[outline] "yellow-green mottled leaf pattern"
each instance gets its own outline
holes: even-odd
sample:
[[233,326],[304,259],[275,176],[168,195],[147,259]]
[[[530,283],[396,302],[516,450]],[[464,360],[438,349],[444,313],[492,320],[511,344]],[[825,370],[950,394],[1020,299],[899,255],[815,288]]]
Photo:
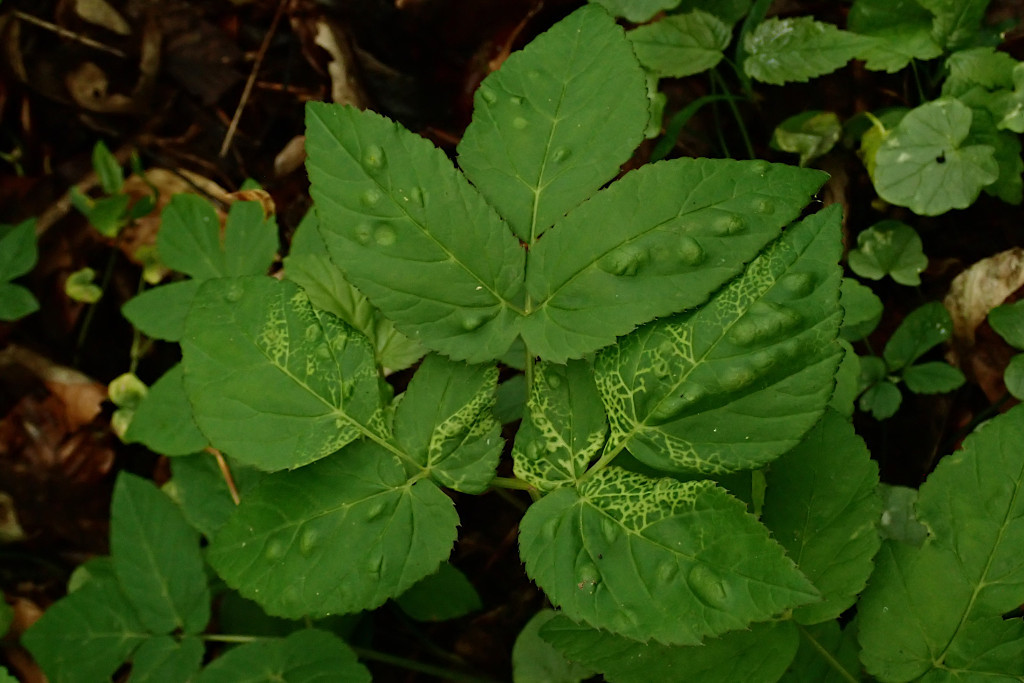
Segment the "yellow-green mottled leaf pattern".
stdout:
[[521,522],[520,551],[528,573],[564,615],[639,641],[655,640],[665,644],[696,645],[705,637],[747,627],[751,622],[769,619],[783,611],[818,599],[818,592],[787,557],[762,524],[746,512],[745,505],[709,480],[682,482],[667,478],[654,479],[613,466],[596,471],[577,488],[560,488],[532,505]]
[[312,308],[305,293],[294,283],[263,277],[213,279],[203,284],[188,317],[183,347],[186,389],[199,426],[214,446],[242,462],[268,470],[296,467],[324,457],[366,433],[383,434],[381,402],[372,348],[366,338],[329,313]]
[[833,377],[842,354],[835,340],[842,316],[838,301],[841,273],[838,267],[840,214],[837,206],[828,208],[787,229],[784,234],[749,265],[744,274],[716,293],[710,302],[694,312],[650,324],[599,355],[596,365],[597,384],[609,417],[612,445],[624,447],[646,464],[663,470],[721,473],[760,466],[793,447],[820,416],[833,390]]
[[443,486],[468,493],[482,493],[493,479],[503,444],[500,434],[500,425],[492,413],[498,374],[496,366],[470,365],[454,362],[437,355],[430,355],[421,364],[396,410],[394,431],[396,440],[410,457]]
[[269,475],[241,503],[233,517],[220,528],[209,549],[208,560],[226,582],[244,596],[259,603],[269,614],[291,618],[356,612],[377,607],[431,573],[450,555],[458,520],[452,501],[428,478],[410,482],[398,456],[364,439],[351,445],[335,457],[326,458],[301,469]]
[[580,360],[561,365],[543,362],[535,366],[533,384],[521,425],[517,433],[513,453],[515,475],[544,491],[548,491],[566,485],[575,485],[590,463],[598,454],[606,441],[608,429],[603,406],[594,384],[592,367],[588,362]]

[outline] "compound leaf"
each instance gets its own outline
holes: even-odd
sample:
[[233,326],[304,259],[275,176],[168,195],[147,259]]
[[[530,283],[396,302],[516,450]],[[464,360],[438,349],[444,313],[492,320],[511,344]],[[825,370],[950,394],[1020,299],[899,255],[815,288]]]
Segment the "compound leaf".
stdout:
[[346,643],[331,633],[313,629],[298,630],[283,639],[265,639],[235,647],[215,660],[195,679],[196,683],[257,683],[267,681],[280,681],[288,683],[319,683],[323,681],[344,681],[348,683],[371,683],[370,673],[357,659],[355,654]]
[[307,104],[308,170],[321,232],[332,260],[343,270],[347,280],[360,289],[403,333],[457,360],[485,361],[502,355],[516,335],[522,289],[525,252],[497,214],[455,168],[441,150],[378,114],[322,103]]
[[1024,540],[1024,466],[1019,445],[1024,437],[1024,409],[1017,407],[981,426],[965,440],[962,449],[943,458],[920,490],[917,506],[919,517],[931,532],[921,549],[888,540],[879,556],[878,566],[858,609],[862,660],[870,673],[884,680],[909,680],[930,672],[935,680],[1024,676],[1020,653],[1024,647],[1024,626],[1019,619],[1002,620],[1002,615],[1024,602],[1024,564],[1019,549]]
[[642,140],[648,117],[645,77],[621,28],[601,9],[591,6],[578,10],[507,59],[500,69],[484,79],[474,98],[474,117],[459,145],[459,165],[481,194],[494,206],[521,240],[531,244],[551,225],[612,178]]
[[382,433],[381,401],[372,349],[366,338],[330,314],[313,308],[303,291],[294,283],[263,277],[209,280],[201,286],[186,323],[186,335],[182,341],[186,388],[198,425],[215,447],[246,463],[268,470],[297,467],[323,457],[366,433]]
[[854,603],[873,569],[872,559],[882,543],[874,525],[882,512],[882,503],[875,491],[878,483],[878,467],[870,458],[868,450],[849,422],[830,410],[798,446],[775,460],[767,474],[767,488],[761,519],[805,574],[822,593],[822,601],[797,608],[792,617],[800,624],[813,624],[834,619]]
[[503,445],[500,435],[500,425],[492,413],[498,370],[494,365],[469,365],[454,362],[437,355],[429,355],[418,369],[396,410],[394,431],[396,442],[440,485],[468,493],[482,493],[493,479]]
[[177,456],[192,454],[205,448],[208,442],[204,434],[198,430],[184,387],[184,372],[181,364],[176,364],[155,382],[135,411],[124,437],[126,443],[141,443],[151,450],[162,455]]
[[642,65],[659,77],[683,77],[699,73],[715,67],[723,57],[723,52],[731,40],[731,27],[715,16],[705,11],[696,10],[682,14],[676,14],[633,30],[628,33],[637,57]]
[[534,378],[522,423],[517,433],[512,454],[515,474],[542,491],[549,491],[564,485],[575,485],[605,443],[608,430],[604,409],[594,383],[592,368],[588,362],[580,360],[563,365],[541,362],[534,367]]
[[202,640],[193,636],[186,636],[179,641],[173,637],[164,635],[151,638],[143,643],[135,652],[132,658],[132,667],[130,683],[189,683],[201,667],[205,648]]
[[700,310],[648,325],[599,355],[596,365],[597,384],[609,416],[612,446],[623,446],[641,461],[660,470],[720,473],[760,466],[796,445],[805,432],[818,420],[833,391],[833,376],[843,353],[834,342],[842,316],[837,302],[841,275],[838,267],[840,214],[834,205],[790,227],[734,281],[726,285]]
[[178,507],[150,481],[122,472],[115,485],[111,508],[111,552],[114,570],[125,594],[134,606],[141,622],[152,632],[162,635],[178,629],[190,634],[200,633],[205,627],[210,618],[210,596],[197,532],[189,526]]
[[402,463],[396,455],[365,439],[348,446],[343,452],[297,470],[267,476],[241,503],[234,515],[220,529],[210,547],[208,559],[219,575],[242,595],[259,603],[269,614],[291,618],[353,612],[376,607],[438,569],[438,565],[448,557],[455,539],[458,520],[452,501],[430,479],[409,480]]
[[147,290],[127,301],[122,307],[122,313],[129,322],[144,334],[152,338],[177,342],[184,336],[186,318],[202,280],[196,279],[190,279],[171,283]]
[[899,389],[892,381],[885,379],[867,388],[860,397],[858,404],[860,410],[871,413],[874,418],[880,420],[889,418],[896,413],[902,402],[902,395]]
[[272,216],[268,216],[262,203],[258,201],[237,201],[230,205],[225,225],[223,245],[225,276],[264,275],[273,261],[278,248],[278,238],[276,224]]
[[783,19],[773,17],[761,23],[744,37],[744,48],[748,55],[743,64],[744,72],[752,78],[767,83],[777,85],[795,81],[800,82],[835,71],[857,56],[871,42],[870,38],[841,30],[833,25],[816,21],[810,17],[798,17]]
[[703,159],[679,159],[648,165],[630,173],[571,212],[529,252],[526,286],[533,302],[530,315],[523,319],[522,335],[531,352],[558,363],[612,343],[616,336],[628,333],[638,324],[703,303],[711,292],[732,277],[792,220],[825,179],[822,172],[779,164]]
[[933,347],[950,339],[953,327],[952,319],[948,311],[941,302],[930,302],[909,313],[890,338],[883,351],[883,356],[890,371],[897,371],[910,365]]
[[849,252],[848,258],[851,269],[859,276],[878,280],[889,274],[897,283],[909,286],[916,286],[920,284],[919,274],[927,267],[928,260],[924,253],[921,239],[913,228],[899,221],[893,220],[884,220],[861,232],[857,238],[857,247]]
[[818,593],[759,522],[746,512],[745,505],[709,480],[682,482],[667,478],[655,479],[613,466],[598,470],[576,488],[560,488],[532,505],[521,522],[520,552],[529,574],[566,616],[635,640],[694,646],[706,637],[747,626],[818,598]]
[[908,112],[883,141],[875,154],[872,178],[878,195],[890,203],[909,208],[919,215],[938,215],[954,208],[966,208],[976,200],[982,188],[996,181],[999,176],[999,167],[993,146],[980,144],[965,144],[971,127],[972,113],[969,107],[956,99],[945,97],[922,105]]
[[113,577],[96,577],[77,590],[50,606],[43,615],[24,635],[21,640],[52,683],[91,683],[108,680],[137,647],[149,637],[143,624]]
[[775,683],[784,672],[797,651],[799,637],[793,621],[783,621],[753,624],[749,629],[728,632],[719,637],[705,640],[700,646],[669,646],[654,642],[642,643],[577,624],[563,616],[557,616],[541,628],[541,636],[569,658],[599,670],[610,683],[648,683],[655,680],[678,680],[683,671],[686,680],[707,683]]

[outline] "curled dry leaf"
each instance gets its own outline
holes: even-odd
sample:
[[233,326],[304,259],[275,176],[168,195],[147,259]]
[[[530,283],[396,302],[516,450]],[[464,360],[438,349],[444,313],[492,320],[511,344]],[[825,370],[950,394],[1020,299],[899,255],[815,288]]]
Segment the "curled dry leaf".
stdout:
[[1013,352],[984,322],[991,309],[1003,303],[1024,285],[1024,248],[1013,248],[977,262],[954,279],[944,302],[953,319],[953,339],[949,359],[982,388],[991,401],[998,400],[1004,393],[1002,374]]

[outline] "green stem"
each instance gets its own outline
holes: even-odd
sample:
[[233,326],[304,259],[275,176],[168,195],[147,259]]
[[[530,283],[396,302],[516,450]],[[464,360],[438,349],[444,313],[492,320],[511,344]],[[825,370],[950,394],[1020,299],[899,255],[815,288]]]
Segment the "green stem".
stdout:
[[[732,156],[725,139],[723,129],[720,123],[720,118],[718,100],[718,96],[712,105],[714,113],[716,134],[722,153],[725,158],[732,158]],[[718,83],[712,75],[710,82],[713,95],[721,95],[718,92]]]
[[802,636],[817,650],[819,654],[843,679],[852,683],[859,683],[859,679],[855,677],[826,649],[802,626],[798,624],[797,626],[800,631]]
[[490,483],[490,487],[498,489],[507,489],[529,491],[534,488],[531,484],[518,478],[510,477],[505,477],[495,476]]
[[232,634],[206,634],[199,636],[206,641],[242,644],[276,639],[275,637]]
[[[748,154],[748,159],[755,159],[756,155],[748,132],[734,97],[725,97],[727,103],[735,119]],[[724,93],[728,93],[728,87],[724,79],[715,67],[710,71],[712,80],[717,82],[718,86]]]
[[493,679],[473,675],[455,671],[419,662],[409,659],[360,647],[350,646],[360,659],[379,662],[438,677],[443,680],[458,681],[469,683],[499,683]]
[[[80,331],[76,341],[76,345],[73,358],[73,365],[77,367],[79,364],[81,349],[83,345],[99,302],[88,304]],[[116,261],[117,252],[120,242],[120,234],[114,245],[114,249],[108,258],[100,286],[101,292],[101,300],[104,293],[105,294],[113,273],[113,269]]]

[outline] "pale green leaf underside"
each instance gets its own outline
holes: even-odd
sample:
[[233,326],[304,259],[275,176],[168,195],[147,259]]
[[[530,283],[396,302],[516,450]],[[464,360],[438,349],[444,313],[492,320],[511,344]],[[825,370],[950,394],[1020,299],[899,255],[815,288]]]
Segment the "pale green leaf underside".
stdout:
[[567,616],[639,641],[655,640],[667,644],[698,644],[703,638],[746,627],[752,622],[766,620],[784,610],[816,600],[818,595],[760,523],[746,512],[745,505],[709,481],[680,482],[669,479],[653,479],[612,466],[596,472],[576,489],[560,488],[532,505],[521,522],[520,551],[529,575]]
[[645,78],[620,27],[602,9],[591,6],[575,12],[508,59],[482,82],[474,97],[474,116],[458,147],[458,162],[468,179],[496,209],[520,239],[530,244],[558,219],[615,176],[642,139],[648,118]]
[[24,634],[21,641],[53,683],[91,683],[108,679],[149,635],[114,579],[110,577],[104,579],[96,578],[48,608],[41,618]]
[[406,334],[456,359],[477,362],[497,357],[507,349],[516,335],[517,308],[521,305],[525,252],[502,220],[436,146],[376,114],[321,103],[307,104],[308,170],[322,235],[332,259],[361,291]]
[[1024,602],[1024,561],[1019,550],[1024,542],[1024,462],[1019,445],[1024,441],[1024,409],[1017,407],[983,425],[966,440],[962,449],[942,459],[920,491],[917,506],[919,519],[929,528],[930,535],[921,549],[890,541],[885,544],[869,589],[862,598],[859,617],[862,660],[871,673],[885,680],[908,680],[930,672],[934,676],[978,678],[1001,675],[1017,679],[1024,676],[1024,627],[1018,619],[1004,621],[1000,616]]
[[533,302],[531,314],[522,320],[522,335],[530,351],[556,363],[614,342],[616,336],[628,333],[638,324],[704,303],[710,293],[735,275],[793,219],[826,177],[821,172],[780,164],[704,159],[680,159],[649,165],[632,172],[575,209],[530,251],[525,284]]
[[130,683],[186,683],[192,680],[201,667],[205,649],[203,641],[193,636],[188,636],[179,640],[171,636],[157,636],[145,641],[133,655]]
[[889,134],[877,150],[872,178],[878,195],[890,203],[909,208],[919,215],[939,215],[951,209],[965,209],[976,200],[982,188],[998,180],[999,170],[992,145],[964,144],[970,131],[972,116],[970,108],[954,98],[941,98],[911,110]]
[[197,532],[189,526],[178,507],[151,482],[123,472],[116,482],[111,508],[111,552],[115,573],[124,592],[147,629],[160,635],[180,629],[189,634],[201,633],[210,617],[210,596]]
[[124,437],[126,443],[140,442],[151,450],[162,455],[175,456],[188,455],[201,450],[207,446],[207,439],[197,427],[184,387],[184,370],[178,363],[156,381],[135,411]]
[[638,58],[645,67],[660,77],[684,77],[705,71],[716,66],[723,56],[723,52],[731,40],[731,27],[713,15],[703,11],[696,10],[687,13],[668,16],[661,20],[632,30],[628,34]]
[[854,603],[857,595],[864,587],[873,568],[872,559],[881,544],[875,525],[881,514],[882,503],[875,491],[878,483],[878,467],[870,458],[868,450],[849,422],[830,410],[804,438],[799,445],[773,462],[767,474],[767,489],[761,519],[803,572],[822,593],[822,601],[797,608],[792,617],[800,624],[812,624],[834,619]]
[[305,629],[293,633],[283,639],[266,639],[242,645],[230,650],[215,660],[195,679],[197,683],[264,683],[268,681],[280,681],[290,683],[322,683],[328,681],[343,681],[347,683],[371,683],[370,673],[357,660],[355,654],[347,644],[331,633],[312,629]]
[[348,446],[342,453],[297,470],[267,476],[256,490],[244,498],[235,515],[219,531],[210,547],[208,560],[222,578],[244,596],[259,603],[270,614],[292,618],[354,612],[379,606],[388,598],[395,597],[432,572],[448,557],[455,539],[458,520],[451,500],[432,482],[424,478],[410,484],[399,458],[365,439]]
[[603,673],[605,678],[612,683],[644,683],[683,680],[704,683],[773,683],[783,674],[796,653],[799,642],[797,630],[792,622],[786,621],[753,624],[748,630],[733,631],[713,639],[707,639],[699,646],[669,646],[654,642],[642,643],[577,624],[563,616],[557,616],[542,628],[541,635],[569,658],[587,665]]
[[719,473],[760,466],[793,447],[820,416],[832,393],[834,373],[841,357],[840,347],[833,343],[842,317],[838,303],[841,273],[836,264],[840,251],[838,207],[830,207],[788,228],[781,237],[747,267],[743,275],[725,286],[700,310],[648,325],[600,354],[596,363],[597,384],[610,419],[612,445],[625,447],[641,461],[662,470]]
[[549,491],[564,485],[575,485],[590,463],[598,454],[606,441],[608,429],[604,409],[594,384],[592,367],[588,362],[580,360],[563,365],[542,362],[535,366],[533,383],[522,423],[517,433],[512,455],[515,475],[543,491]]
[[871,38],[840,30],[836,26],[805,17],[780,19],[773,17],[761,23],[744,38],[744,47],[748,55],[743,64],[744,72],[752,78],[766,83],[778,85],[793,81],[800,82],[835,71],[857,56],[862,49],[871,42]]
[[396,410],[394,436],[406,453],[442,486],[468,493],[482,493],[494,477],[503,444],[500,434],[500,425],[492,414],[498,371],[495,365],[469,365],[454,362],[437,355],[429,355],[418,369]]
[[379,384],[372,350],[366,338],[328,313],[313,308],[297,284],[264,277],[208,280],[200,289],[187,320],[187,334],[182,341],[186,389],[200,427],[214,446],[243,462],[268,470],[297,467],[325,456],[366,433],[381,433]]

